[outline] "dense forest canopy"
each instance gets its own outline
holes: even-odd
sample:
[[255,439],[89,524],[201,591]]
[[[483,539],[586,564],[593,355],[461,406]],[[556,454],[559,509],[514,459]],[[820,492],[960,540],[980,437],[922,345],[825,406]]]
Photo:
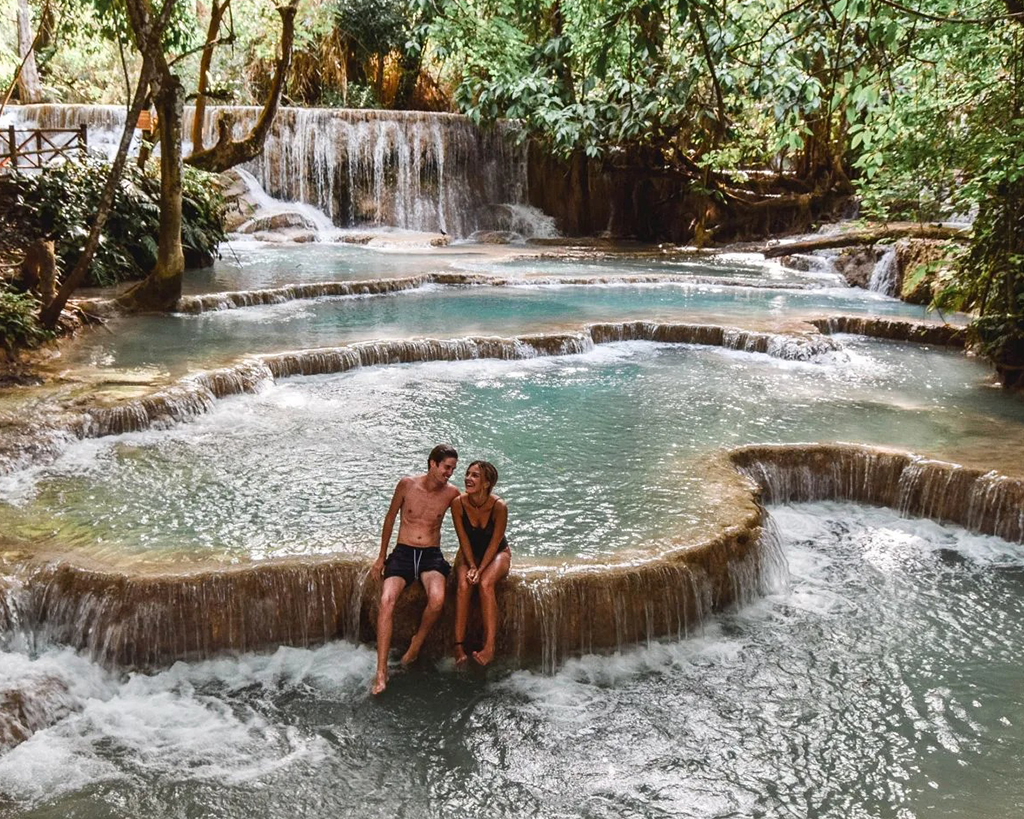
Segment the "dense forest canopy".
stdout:
[[[775,188],[801,195],[857,192],[865,216],[935,220],[960,216],[975,219],[974,241],[957,280],[942,294],[942,303],[998,316],[999,338],[1021,345],[1024,304],[1024,6],[1017,0],[766,0],[746,3],[668,0],[302,0],[295,11],[294,42],[282,98],[284,104],[457,110],[484,124],[499,118],[518,118],[529,136],[565,161],[608,164],[684,179],[692,191],[742,206],[764,191],[758,180],[773,178]],[[165,0],[0,0],[5,23],[0,50],[0,71],[6,89],[21,61],[15,19],[26,18],[45,100],[129,104],[142,62],[137,21],[145,11],[161,26],[159,63],[180,80],[186,99],[202,104],[263,102],[274,84],[282,41],[279,12],[269,0]]]

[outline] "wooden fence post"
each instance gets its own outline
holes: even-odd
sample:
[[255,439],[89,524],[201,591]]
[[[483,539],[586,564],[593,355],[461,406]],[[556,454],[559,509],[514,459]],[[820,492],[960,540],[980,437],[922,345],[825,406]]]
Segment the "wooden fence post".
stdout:
[[16,134],[14,125],[10,125],[8,129],[8,133],[11,161],[12,168],[18,168]]
[[80,126],[80,133],[79,140],[81,156],[84,159],[87,155],[87,125],[83,122]]

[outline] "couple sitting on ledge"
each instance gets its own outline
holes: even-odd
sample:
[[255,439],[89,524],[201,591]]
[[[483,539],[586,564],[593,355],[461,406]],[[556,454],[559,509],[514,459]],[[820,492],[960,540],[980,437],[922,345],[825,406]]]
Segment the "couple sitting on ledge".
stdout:
[[[510,572],[510,552],[505,537],[508,510],[503,500],[491,494],[499,476],[494,466],[486,461],[473,461],[466,470],[464,493],[448,483],[457,465],[458,455],[453,447],[441,444],[429,453],[427,473],[399,480],[383,524],[380,552],[370,571],[383,577],[377,627],[377,670],[371,693],[380,694],[386,687],[395,602],[408,585],[419,580],[426,591],[427,603],[419,626],[401,660],[403,665],[413,664],[442,610],[447,579],[452,569],[439,548],[443,517],[449,508],[460,545],[455,562],[457,589],[454,641],[455,663],[461,668],[468,660],[464,645],[472,591],[478,588],[484,631],[484,646],[471,654],[479,665],[488,665],[494,657],[498,615],[495,585]],[[396,548],[385,560],[395,521],[401,515]]]

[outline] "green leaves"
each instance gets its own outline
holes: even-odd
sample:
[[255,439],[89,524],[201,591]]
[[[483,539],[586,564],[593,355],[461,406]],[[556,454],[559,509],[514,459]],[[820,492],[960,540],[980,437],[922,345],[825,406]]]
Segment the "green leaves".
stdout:
[[[53,238],[60,269],[69,271],[82,251],[108,172],[108,164],[91,159],[49,166],[45,172],[37,175],[9,175],[3,178],[3,200],[21,202],[6,214],[14,224],[20,224],[35,238]],[[88,285],[107,286],[123,281],[145,277],[156,262],[156,240],[159,224],[159,182],[129,165],[118,191],[90,270]],[[186,166],[183,183],[183,243],[187,254],[193,259],[214,258],[219,243],[223,240],[222,205],[210,175]]]

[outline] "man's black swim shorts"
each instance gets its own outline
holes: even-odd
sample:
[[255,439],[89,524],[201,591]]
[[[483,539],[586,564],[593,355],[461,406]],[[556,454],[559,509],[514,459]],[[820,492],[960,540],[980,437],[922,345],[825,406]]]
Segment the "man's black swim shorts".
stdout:
[[425,572],[433,571],[440,572],[446,579],[449,575],[452,567],[445,559],[439,547],[413,547],[399,543],[385,561],[384,578],[397,577],[404,579],[407,585],[416,581]]

